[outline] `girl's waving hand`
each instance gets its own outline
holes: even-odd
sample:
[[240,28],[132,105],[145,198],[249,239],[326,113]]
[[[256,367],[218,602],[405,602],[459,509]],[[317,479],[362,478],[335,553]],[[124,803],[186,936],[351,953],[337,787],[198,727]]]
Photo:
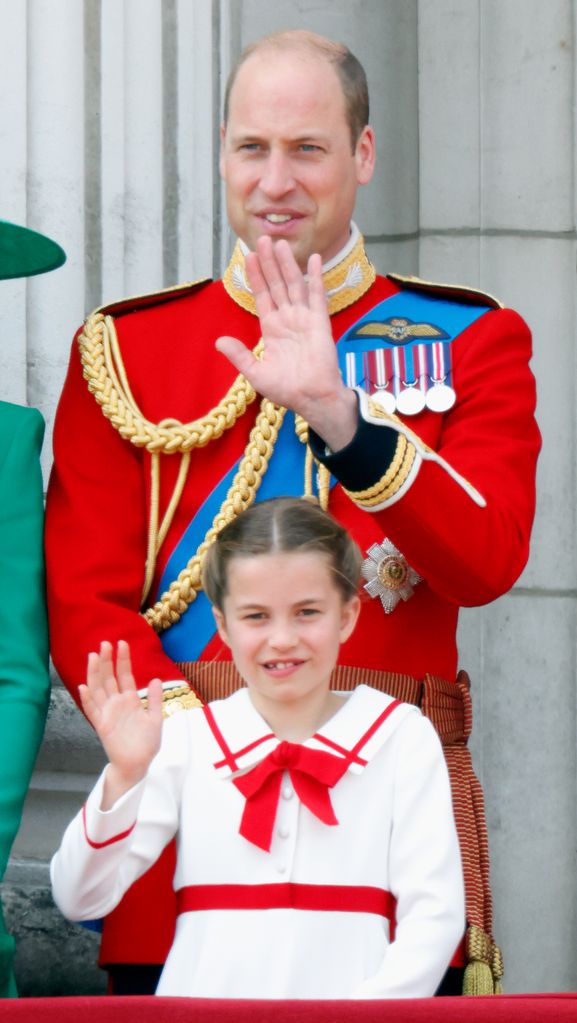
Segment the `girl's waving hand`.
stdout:
[[144,709],[132,673],[129,645],[125,641],[118,641],[115,666],[112,643],[103,642],[98,653],[89,653],[86,684],[79,687],[81,703],[87,718],[96,731],[109,760],[101,809],[106,811],[126,792],[144,778],[152,761],[160,746],[162,725],[162,685],[159,679],[151,680],[148,689],[148,708]]

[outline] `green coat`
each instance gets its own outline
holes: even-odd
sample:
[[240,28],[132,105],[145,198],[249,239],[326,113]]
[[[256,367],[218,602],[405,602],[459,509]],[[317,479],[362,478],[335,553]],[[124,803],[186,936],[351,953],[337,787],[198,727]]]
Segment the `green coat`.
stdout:
[[[4,874],[12,845],[20,824],[23,806],[45,723],[49,692],[47,625],[44,592],[43,529],[43,491],[39,460],[45,425],[38,411],[0,402],[0,880]],[[0,998],[17,995],[12,968],[15,940],[6,932],[0,906]]]

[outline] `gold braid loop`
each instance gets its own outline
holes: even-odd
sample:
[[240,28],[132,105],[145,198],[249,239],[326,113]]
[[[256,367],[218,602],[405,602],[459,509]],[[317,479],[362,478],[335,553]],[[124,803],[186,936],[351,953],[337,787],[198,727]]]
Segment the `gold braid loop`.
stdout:
[[[146,419],[133,398],[126,375],[118,342],[114,320],[101,312],[96,312],[87,318],[78,339],[83,374],[104,415],[121,436],[137,447],[144,448],[151,453],[183,454],[217,439],[243,415],[247,407],[255,398],[255,391],[243,375],[239,374],[220,403],[202,417],[187,424],[175,419],[165,419],[156,424]],[[263,346],[261,341],[252,354],[258,355]]]
[[301,442],[301,443],[308,444],[308,440],[309,428],[308,424],[301,415],[297,414],[295,416],[295,431],[296,435]]
[[267,399],[263,399],[257,419],[252,431],[243,457],[227,495],[206,536],[189,562],[157,602],[144,613],[144,617],[157,632],[162,632],[177,622],[195,599],[202,586],[202,563],[204,554],[222,528],[253,503],[270,459],[286,411]]
[[[295,414],[295,433],[300,442],[306,445],[304,483],[304,499],[317,503],[326,511],[328,507],[330,484],[330,471],[315,459],[311,449],[308,445],[309,435],[309,426],[302,416]],[[316,464],[317,471],[318,498],[313,495],[313,471]]]

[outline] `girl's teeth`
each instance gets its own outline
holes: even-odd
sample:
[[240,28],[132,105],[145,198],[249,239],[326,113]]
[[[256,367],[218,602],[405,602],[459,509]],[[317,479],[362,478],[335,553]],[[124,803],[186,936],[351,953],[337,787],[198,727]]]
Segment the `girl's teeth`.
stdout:
[[285,223],[291,219],[290,215],[284,215],[271,213],[266,215],[267,220],[272,223]]

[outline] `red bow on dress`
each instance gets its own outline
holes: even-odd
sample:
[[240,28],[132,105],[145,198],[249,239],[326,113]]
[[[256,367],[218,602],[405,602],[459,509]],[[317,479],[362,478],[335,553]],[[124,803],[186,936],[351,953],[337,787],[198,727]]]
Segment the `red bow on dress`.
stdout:
[[337,783],[347,770],[349,762],[323,751],[312,750],[301,745],[282,741],[278,747],[251,770],[232,781],[245,797],[246,801],[239,831],[247,840],[268,852],[270,848],[283,773],[288,772],[296,793],[303,804],[319,819],[328,826],[338,824],[330,799],[329,790]]

